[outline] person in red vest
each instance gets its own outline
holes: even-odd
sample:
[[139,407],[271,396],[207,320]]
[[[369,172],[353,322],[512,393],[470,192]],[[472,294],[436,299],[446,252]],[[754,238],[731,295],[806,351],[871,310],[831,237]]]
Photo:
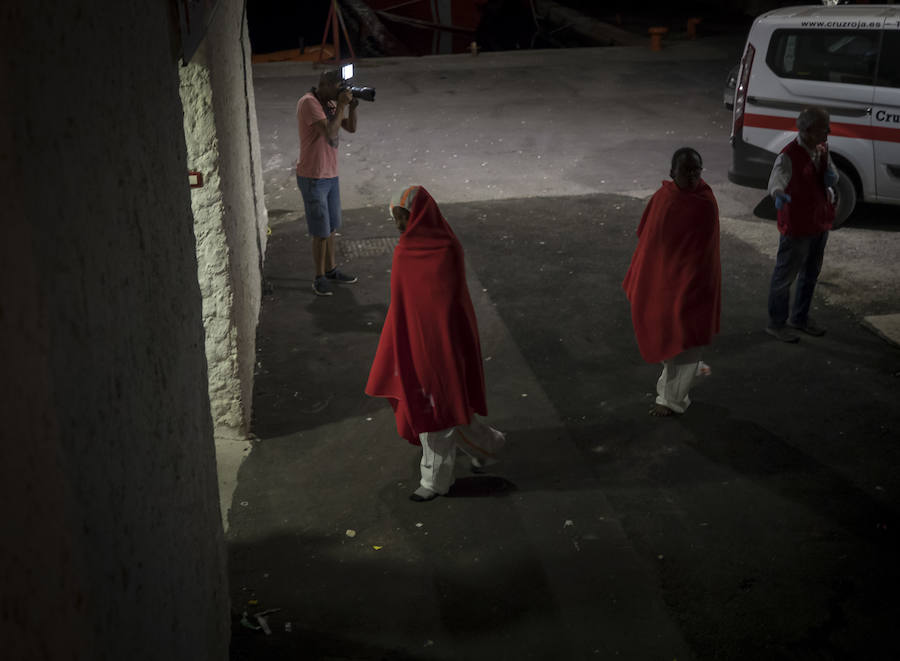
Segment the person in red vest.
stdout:
[[648,202],[637,230],[638,243],[622,286],[631,304],[632,320],[641,356],[649,363],[662,363],[663,369],[657,383],[657,398],[649,414],[659,417],[685,412],[691,402],[689,393],[696,377],[708,375],[711,369],[701,359],[703,347],[709,345],[720,328],[721,294],[718,205],[712,191],[702,178],[702,158],[696,150],[686,147],[677,150],[672,158],[670,175],[673,181],[665,181]]
[[423,502],[447,494],[453,483],[457,448],[471,457],[473,472],[479,472],[497,460],[497,453],[505,441],[504,435],[476,418],[487,414],[483,368],[477,321],[466,283],[463,248],[432,197],[423,186],[409,186],[392,199],[390,210],[401,236],[394,251],[391,274],[391,300],[365,390],[369,396],[387,398],[394,410],[398,434],[412,444],[422,446],[420,486],[409,496],[412,501]]
[[[797,118],[798,137],[787,145],[776,158],[768,185],[769,194],[774,198],[778,216],[777,226],[781,235],[769,292],[767,333],[785,342],[799,342],[798,330],[812,336],[822,336],[826,331],[814,323],[809,314],[813,294],[822,265],[826,243],[835,215],[835,187],[839,176],[829,154],[826,140],[830,130],[829,112],[821,108],[805,108]],[[790,288],[796,279],[793,307],[789,308]]]

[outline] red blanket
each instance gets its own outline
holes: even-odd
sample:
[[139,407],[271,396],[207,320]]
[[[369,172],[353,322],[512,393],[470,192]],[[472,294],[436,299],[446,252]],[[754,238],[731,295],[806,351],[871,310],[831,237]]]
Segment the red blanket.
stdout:
[[398,433],[412,444],[419,444],[418,433],[436,431],[470,423],[472,412],[487,416],[482,359],[476,318],[466,283],[463,249],[435,202],[424,188],[419,188],[410,210],[411,216],[394,252],[391,276],[391,301],[365,391],[371,396],[388,398],[395,412]]
[[665,181],[647,205],[637,231],[639,239],[623,287],[631,304],[633,324],[641,354],[647,362],[655,363],[667,360],[692,347],[708,345],[720,327],[721,293],[721,272],[719,250],[719,220],[717,203],[709,186],[702,180],[694,191],[681,190],[671,181]]

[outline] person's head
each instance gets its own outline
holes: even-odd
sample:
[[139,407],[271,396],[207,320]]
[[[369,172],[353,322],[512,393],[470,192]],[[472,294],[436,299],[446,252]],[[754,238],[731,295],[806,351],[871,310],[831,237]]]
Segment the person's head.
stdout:
[[394,195],[390,203],[390,212],[398,229],[402,234],[406,229],[409,222],[413,201],[420,187],[418,186],[409,186]]
[[695,149],[688,147],[682,147],[674,152],[672,158],[670,175],[679,189],[688,191],[696,189],[701,179],[701,174],[703,169],[701,156]]
[[398,229],[401,233],[405,231],[409,221],[410,213],[406,208],[398,206],[394,207],[391,207],[391,214]]
[[818,107],[810,107],[804,109],[799,115],[796,122],[801,142],[808,148],[812,149],[818,145],[825,143],[830,132],[830,118],[829,114],[825,109]]
[[325,70],[321,73],[318,86],[316,90],[320,97],[326,100],[332,100],[336,99],[339,93],[342,82],[341,74],[339,69]]

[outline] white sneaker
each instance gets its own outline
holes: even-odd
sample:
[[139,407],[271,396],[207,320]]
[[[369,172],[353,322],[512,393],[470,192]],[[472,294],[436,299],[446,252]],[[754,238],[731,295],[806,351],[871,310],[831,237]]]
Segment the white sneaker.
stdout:
[[499,459],[489,458],[482,459],[477,457],[471,457],[471,471],[474,473],[482,473],[489,467],[499,463]]

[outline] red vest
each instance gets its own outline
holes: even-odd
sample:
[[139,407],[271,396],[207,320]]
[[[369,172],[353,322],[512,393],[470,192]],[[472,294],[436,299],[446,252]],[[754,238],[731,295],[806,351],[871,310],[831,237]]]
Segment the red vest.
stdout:
[[785,191],[791,198],[791,202],[784,205],[778,212],[778,229],[782,234],[794,237],[802,237],[815,235],[831,229],[835,214],[834,206],[829,200],[824,181],[824,174],[827,168],[827,152],[820,160],[819,168],[815,165],[807,150],[794,139],[780,152],[791,159],[792,175]]

